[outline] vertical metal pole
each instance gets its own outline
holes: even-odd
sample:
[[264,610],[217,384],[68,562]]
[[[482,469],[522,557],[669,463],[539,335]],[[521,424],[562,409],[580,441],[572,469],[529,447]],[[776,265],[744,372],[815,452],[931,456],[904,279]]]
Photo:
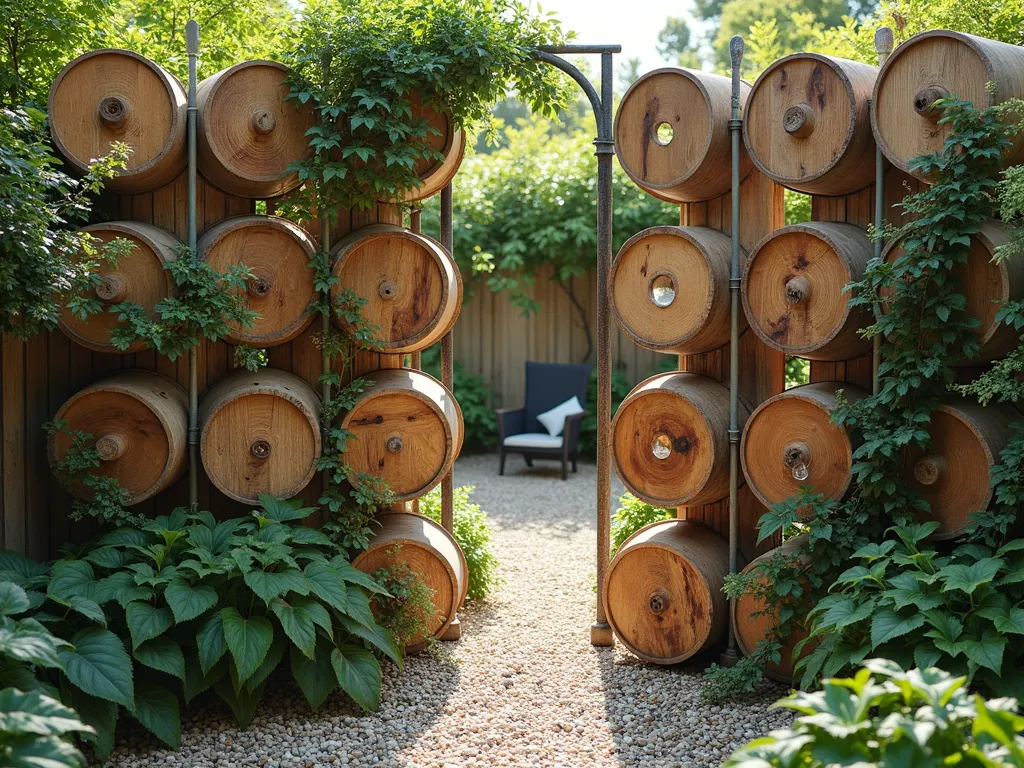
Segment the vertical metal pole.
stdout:
[[597,599],[596,620],[591,629],[591,643],[595,646],[613,646],[614,639],[608,623],[605,608],[604,584],[610,557],[610,486],[611,366],[609,280],[612,256],[612,164],[614,153],[614,143],[612,138],[613,78],[612,52],[601,52],[601,88],[600,107],[597,117],[597,138],[595,142],[598,165],[597,252],[597,357],[598,363],[597,426]]
[[[740,101],[740,76],[744,47],[743,37],[736,35],[730,41],[730,52],[732,72],[731,116],[728,125],[731,141],[731,271],[730,282],[731,314],[729,387],[730,391],[730,407],[728,437],[729,445],[729,573],[736,573],[738,569],[738,546],[739,532],[738,489],[740,432],[738,423],[739,387],[739,340],[741,276],[740,249],[740,147],[742,124]],[[738,660],[733,614],[730,610],[728,646],[722,660],[723,665],[730,666]]]
[[[453,186],[449,184],[441,190],[440,206],[441,243],[449,253],[453,252]],[[449,331],[441,340],[441,383],[451,393],[453,388],[453,332]],[[442,478],[442,525],[447,532],[452,533],[454,524],[453,493],[453,469]]]
[[[195,20],[189,20],[186,25],[186,45],[188,60],[187,131],[187,242],[191,258],[198,259],[197,248],[197,106],[196,98],[197,82],[197,57],[199,49],[199,26]],[[188,360],[189,370],[189,419],[188,423],[189,469],[189,501],[192,506],[198,506],[198,438],[199,434],[198,419],[198,345],[189,350]]]
[[[412,231],[417,233],[421,232],[421,219],[422,209],[415,208],[410,211],[409,222],[409,227]],[[410,353],[410,367],[415,370],[421,370],[422,366],[422,352],[418,350]],[[410,507],[412,512],[418,514],[420,511],[420,500],[417,498],[411,501]],[[442,487],[442,497],[445,497],[445,491]],[[444,502],[442,502],[442,507],[444,506]]]
[[[885,224],[885,186],[884,182],[885,160],[882,150],[876,146],[875,161],[875,194],[874,227],[876,231],[873,256],[877,259],[881,258],[883,245],[881,234]],[[874,41],[879,67],[883,65],[892,51],[894,43],[892,28],[882,27],[876,31]],[[877,395],[879,388],[879,377],[878,372],[881,360],[881,336],[877,334],[872,338],[872,393]],[[871,102],[868,109],[875,110],[875,105]],[[879,315],[879,308],[876,303],[875,316]]]

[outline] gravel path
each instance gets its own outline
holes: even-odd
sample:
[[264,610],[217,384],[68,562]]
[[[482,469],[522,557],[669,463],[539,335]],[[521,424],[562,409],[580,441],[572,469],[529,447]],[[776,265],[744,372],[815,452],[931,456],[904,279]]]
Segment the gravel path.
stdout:
[[[363,716],[338,693],[312,715],[300,694],[284,677],[264,700],[249,731],[240,732],[218,699],[202,699],[185,714],[182,752],[167,752],[137,727],[126,728],[111,764],[119,767],[166,766],[269,766],[287,768],[327,765],[408,767],[533,766],[584,768],[591,766],[718,766],[736,746],[788,722],[787,714],[766,707],[785,691],[774,685],[734,706],[706,706],[700,700],[701,670],[709,660],[667,669],[643,664],[622,649],[593,649],[588,640],[594,613],[594,465],[586,464],[562,483],[553,464],[527,469],[520,458],[510,457],[506,477],[497,477],[495,456],[473,456],[459,459],[455,483],[477,485],[473,499],[489,513],[495,530],[495,548],[506,582],[495,596],[462,611],[463,640],[446,644],[460,661],[456,664],[422,656],[409,659],[405,674],[386,668],[381,711]],[[622,492],[613,478],[613,494]]]

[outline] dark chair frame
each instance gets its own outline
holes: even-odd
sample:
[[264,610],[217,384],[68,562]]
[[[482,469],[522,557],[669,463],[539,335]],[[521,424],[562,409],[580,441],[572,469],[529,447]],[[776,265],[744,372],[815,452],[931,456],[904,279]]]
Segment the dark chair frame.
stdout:
[[[526,362],[527,405],[514,409],[496,409],[499,428],[499,475],[504,475],[506,454],[521,454],[529,467],[533,467],[533,459],[551,459],[560,460],[562,465],[562,479],[567,481],[570,462],[574,473],[578,470],[578,444],[581,425],[585,412],[566,417],[562,434],[563,438],[561,448],[505,447],[504,442],[507,437],[530,432],[541,432],[543,429],[536,420],[536,414],[552,408],[575,395],[586,409],[586,392],[591,366],[583,365],[566,365]],[[560,373],[578,380],[563,389],[555,388],[547,394],[543,409],[530,403],[531,382]]]

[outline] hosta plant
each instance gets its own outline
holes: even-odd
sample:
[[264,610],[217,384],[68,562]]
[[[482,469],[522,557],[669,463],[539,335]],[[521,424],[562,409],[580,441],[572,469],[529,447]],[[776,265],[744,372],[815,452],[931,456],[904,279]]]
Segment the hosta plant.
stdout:
[[900,666],[886,659],[871,659],[850,679],[825,679],[822,691],[796,693],[776,704],[799,713],[792,728],[775,732],[740,749],[725,763],[725,768],[824,768],[828,766],[904,766],[911,768],[1024,766],[1024,718],[1018,714],[1015,699],[986,700],[978,694],[971,695],[965,686],[967,680],[936,668],[903,670]]
[[34,617],[74,647],[61,654],[65,669],[51,672],[51,680],[97,732],[97,752],[109,754],[118,714],[124,709],[170,747],[180,744],[179,697],[186,703],[210,688],[226,702],[243,728],[250,722],[270,674],[284,663],[314,710],[338,687],[365,709],[378,707],[382,675],[376,653],[401,662],[401,653],[388,633],[374,621],[368,595],[382,590],[373,579],[352,567],[342,551],[322,533],[299,523],[315,510],[263,496],[260,509],[246,517],[217,522],[210,513],[180,510],[148,522],[143,529],[121,528],[25,580],[35,601],[44,601]]

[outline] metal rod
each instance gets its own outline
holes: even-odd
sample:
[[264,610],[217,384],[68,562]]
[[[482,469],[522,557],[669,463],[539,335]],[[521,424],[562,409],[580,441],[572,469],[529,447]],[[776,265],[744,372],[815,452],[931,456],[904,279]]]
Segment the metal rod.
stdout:
[[[197,260],[197,112],[196,92],[197,88],[197,59],[199,48],[199,27],[196,21],[190,19],[186,25],[186,46],[188,61],[187,127],[187,243],[191,258]],[[198,439],[198,345],[189,350],[188,360],[189,374],[189,412],[188,431],[189,461],[189,503],[193,506],[198,506]]]
[[597,44],[592,45],[582,44],[565,44],[563,45],[549,45],[539,46],[538,50],[542,52],[557,54],[609,54],[620,53],[622,49],[621,45],[609,44],[605,45]]
[[[410,211],[409,220],[409,228],[414,232],[421,233],[421,220],[422,208],[414,208]],[[411,368],[415,370],[422,370],[422,352],[418,350],[410,353],[409,358]],[[420,511],[420,500],[417,498],[411,501],[410,507],[412,512],[418,514]],[[444,486],[444,478],[442,478],[442,499],[446,496],[447,492]],[[444,506],[444,501],[442,501],[442,509]]]
[[[442,246],[451,254],[453,250],[453,190],[450,183],[442,189],[440,199],[440,222]],[[449,331],[441,340],[441,383],[448,391],[453,393],[453,368],[454,346],[453,332]],[[441,517],[442,527],[450,533],[454,531],[454,512],[453,499],[454,487],[453,468],[442,479],[442,512]]]
[[[738,420],[739,398],[739,339],[741,272],[740,255],[740,146],[742,123],[740,103],[741,69],[744,50],[744,39],[738,35],[729,40],[732,72],[731,116],[728,125],[731,141],[731,264],[730,291],[731,305],[729,399],[729,521],[728,542],[730,575],[738,572],[739,509],[738,504],[739,449],[740,435]],[[729,612],[728,648],[723,656],[723,665],[733,665],[738,659],[733,612]]]
[[[875,160],[875,200],[874,221],[875,235],[873,256],[877,259],[881,258],[883,245],[881,233],[885,225],[885,187],[884,183],[885,165],[885,158],[881,149],[876,145]],[[894,42],[892,28],[882,27],[875,32],[874,42],[880,68],[885,63],[893,49]],[[881,335],[875,334],[872,339],[872,393],[877,394],[879,390],[879,368],[881,361]],[[874,310],[877,318],[880,309],[876,303]],[[875,110],[875,104],[869,103],[869,110]]]

